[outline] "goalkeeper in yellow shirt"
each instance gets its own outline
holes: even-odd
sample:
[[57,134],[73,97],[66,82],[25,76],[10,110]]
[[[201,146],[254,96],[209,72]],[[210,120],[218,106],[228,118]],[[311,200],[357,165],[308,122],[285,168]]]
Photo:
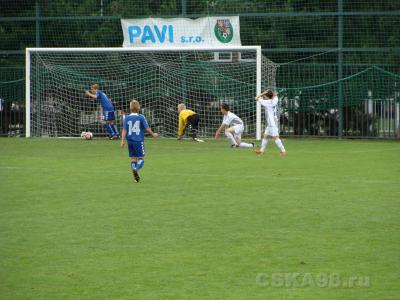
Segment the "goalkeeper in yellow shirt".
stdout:
[[205,142],[202,140],[197,138],[198,125],[200,120],[199,115],[195,112],[191,110],[187,109],[185,104],[179,104],[177,108],[178,110],[179,115],[178,136],[178,140],[182,139],[184,133],[186,128],[189,128],[189,134],[193,139],[194,141],[201,142]]

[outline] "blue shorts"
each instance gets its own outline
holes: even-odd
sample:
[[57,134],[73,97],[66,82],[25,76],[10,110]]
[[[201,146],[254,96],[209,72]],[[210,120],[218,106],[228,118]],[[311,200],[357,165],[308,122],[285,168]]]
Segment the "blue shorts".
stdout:
[[138,158],[146,156],[145,155],[145,151],[144,142],[133,142],[129,141],[128,143],[129,157],[134,157]]
[[111,121],[115,120],[115,116],[114,111],[103,111],[102,118],[102,120],[107,121]]

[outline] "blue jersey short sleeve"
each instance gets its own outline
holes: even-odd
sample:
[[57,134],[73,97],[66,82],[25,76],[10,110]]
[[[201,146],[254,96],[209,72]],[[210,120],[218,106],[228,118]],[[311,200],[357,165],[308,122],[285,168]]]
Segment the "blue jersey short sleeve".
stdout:
[[142,115],[133,113],[125,117],[123,124],[123,128],[127,131],[126,137],[128,145],[129,157],[145,157],[144,136],[145,130],[149,127],[146,118]]
[[147,121],[143,115],[135,114],[131,114],[128,116],[126,116],[123,124],[123,128],[125,129],[127,133],[126,138],[128,142],[143,142],[144,140],[144,134],[146,129],[149,128]]
[[141,116],[142,118],[142,122],[141,122],[143,130],[147,130],[145,129],[149,128],[149,126],[146,119],[142,114]]
[[104,92],[100,91],[97,91],[96,94],[96,96],[100,103],[104,111],[114,111],[114,107],[112,103]]

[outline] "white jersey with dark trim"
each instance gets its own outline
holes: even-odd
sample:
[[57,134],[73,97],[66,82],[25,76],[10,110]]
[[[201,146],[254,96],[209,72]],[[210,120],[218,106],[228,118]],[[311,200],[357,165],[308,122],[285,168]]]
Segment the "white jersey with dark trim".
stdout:
[[260,104],[265,108],[265,115],[268,128],[269,127],[277,127],[277,123],[278,119],[277,114],[278,101],[278,97],[276,95],[271,99],[267,99],[269,100],[263,99],[263,98],[259,100]]
[[228,126],[243,125],[243,121],[236,115],[233,113],[229,111],[228,111],[227,115],[224,115],[223,121],[223,125],[224,124]]

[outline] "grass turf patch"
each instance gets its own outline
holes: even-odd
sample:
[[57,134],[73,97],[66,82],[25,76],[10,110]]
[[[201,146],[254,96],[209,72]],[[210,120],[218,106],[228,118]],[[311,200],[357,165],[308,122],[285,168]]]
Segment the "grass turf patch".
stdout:
[[399,296],[400,254],[400,143],[387,141],[288,140],[284,142],[289,154],[286,158],[279,157],[277,148],[271,142],[265,155],[256,156],[252,149],[230,149],[226,141],[207,141],[203,143],[160,139],[146,141],[147,155],[139,184],[133,183],[126,149],[120,149],[117,142],[108,140],[0,139],[0,208],[0,297],[6,299],[97,299],[102,298],[175,299],[395,299]]

